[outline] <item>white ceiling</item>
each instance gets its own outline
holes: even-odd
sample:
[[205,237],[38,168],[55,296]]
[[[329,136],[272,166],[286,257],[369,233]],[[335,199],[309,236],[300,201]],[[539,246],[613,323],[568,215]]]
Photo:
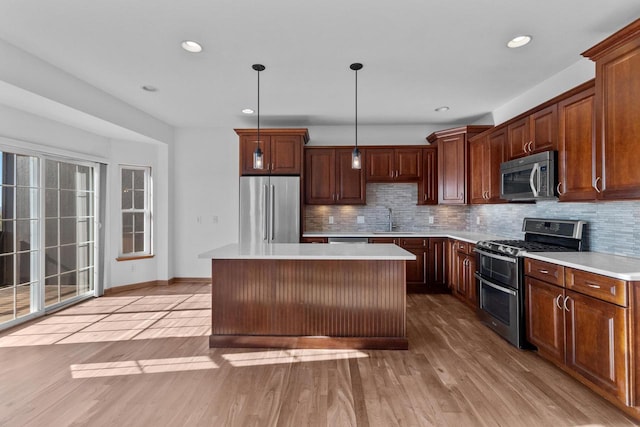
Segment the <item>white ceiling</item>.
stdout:
[[[581,59],[580,53],[640,16],[640,0],[395,0],[325,0],[319,1],[289,0],[0,0],[0,38],[50,63],[169,124],[177,127],[255,126],[255,116],[242,115],[241,110],[256,105],[256,73],[250,66],[258,62],[267,67],[261,74],[261,117],[263,126],[303,126],[353,124],[354,110],[354,72],[348,68],[353,61],[365,64],[359,75],[359,123],[366,124],[422,125],[472,122]],[[514,50],[505,48],[506,41],[518,34],[531,34],[534,40],[529,46]],[[180,48],[181,40],[194,39],[205,47],[201,54],[189,54]],[[447,113],[435,113],[434,108],[444,105],[452,107]],[[159,90],[152,94],[141,89],[143,85],[153,85]]]

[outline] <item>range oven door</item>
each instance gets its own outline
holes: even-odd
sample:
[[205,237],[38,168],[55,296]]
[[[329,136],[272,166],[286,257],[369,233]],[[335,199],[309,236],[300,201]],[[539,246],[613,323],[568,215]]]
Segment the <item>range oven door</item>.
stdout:
[[477,273],[475,276],[477,281],[479,298],[479,315],[481,321],[515,346],[523,348],[524,342],[524,337],[522,334],[522,330],[519,301],[519,290],[503,286],[487,280]]
[[502,284],[507,287],[518,288],[520,270],[519,265],[518,258],[496,254],[477,248],[474,249],[477,254],[477,272],[484,278],[492,282]]

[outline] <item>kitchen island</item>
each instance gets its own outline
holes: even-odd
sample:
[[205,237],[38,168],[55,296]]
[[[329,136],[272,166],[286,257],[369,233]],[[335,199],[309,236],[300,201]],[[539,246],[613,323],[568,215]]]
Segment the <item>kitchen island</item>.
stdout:
[[261,245],[229,245],[203,253],[198,258],[212,259],[212,331],[209,343],[211,347],[323,348],[384,349],[408,349],[406,334],[406,302],[405,261],[415,259],[414,255],[393,244],[353,244],[343,245],[321,244],[286,244],[273,243]]

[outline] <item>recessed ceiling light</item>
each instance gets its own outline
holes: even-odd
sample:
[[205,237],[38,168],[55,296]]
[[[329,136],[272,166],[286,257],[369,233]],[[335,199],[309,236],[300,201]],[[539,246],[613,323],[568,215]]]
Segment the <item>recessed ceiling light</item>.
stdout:
[[518,48],[527,45],[532,39],[532,37],[528,35],[522,35],[515,37],[512,39],[507,43],[507,47],[512,48]]
[[447,106],[442,106],[435,109],[436,112],[444,112],[449,110],[451,108]]
[[254,110],[250,108],[246,108],[242,110],[242,113],[247,114],[253,114],[254,112]]
[[198,53],[202,51],[203,49],[201,45],[197,42],[190,40],[184,40],[186,41],[182,41],[181,46],[183,49],[189,52],[194,53]]
[[158,89],[156,87],[149,85],[146,85],[142,86],[142,89],[148,92],[156,92]]

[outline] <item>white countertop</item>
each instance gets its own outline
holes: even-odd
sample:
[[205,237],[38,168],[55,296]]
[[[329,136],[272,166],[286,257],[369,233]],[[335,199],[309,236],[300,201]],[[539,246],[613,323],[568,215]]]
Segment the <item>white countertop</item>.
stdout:
[[392,238],[396,237],[409,238],[416,238],[441,237],[452,238],[475,244],[479,241],[490,240],[505,239],[505,237],[482,233],[462,231],[452,230],[428,230],[430,231],[386,232],[307,232],[303,234],[303,237],[369,237],[374,238],[387,237]]
[[299,260],[416,260],[415,255],[393,244],[369,244],[365,243],[345,244],[308,244],[286,243],[270,243],[272,244],[248,245],[231,244],[202,253],[197,258],[212,259],[276,259]]
[[607,276],[630,281],[640,281],[640,259],[636,258],[615,255],[595,252],[539,252],[535,253],[526,253],[525,257],[553,263],[586,271]]

